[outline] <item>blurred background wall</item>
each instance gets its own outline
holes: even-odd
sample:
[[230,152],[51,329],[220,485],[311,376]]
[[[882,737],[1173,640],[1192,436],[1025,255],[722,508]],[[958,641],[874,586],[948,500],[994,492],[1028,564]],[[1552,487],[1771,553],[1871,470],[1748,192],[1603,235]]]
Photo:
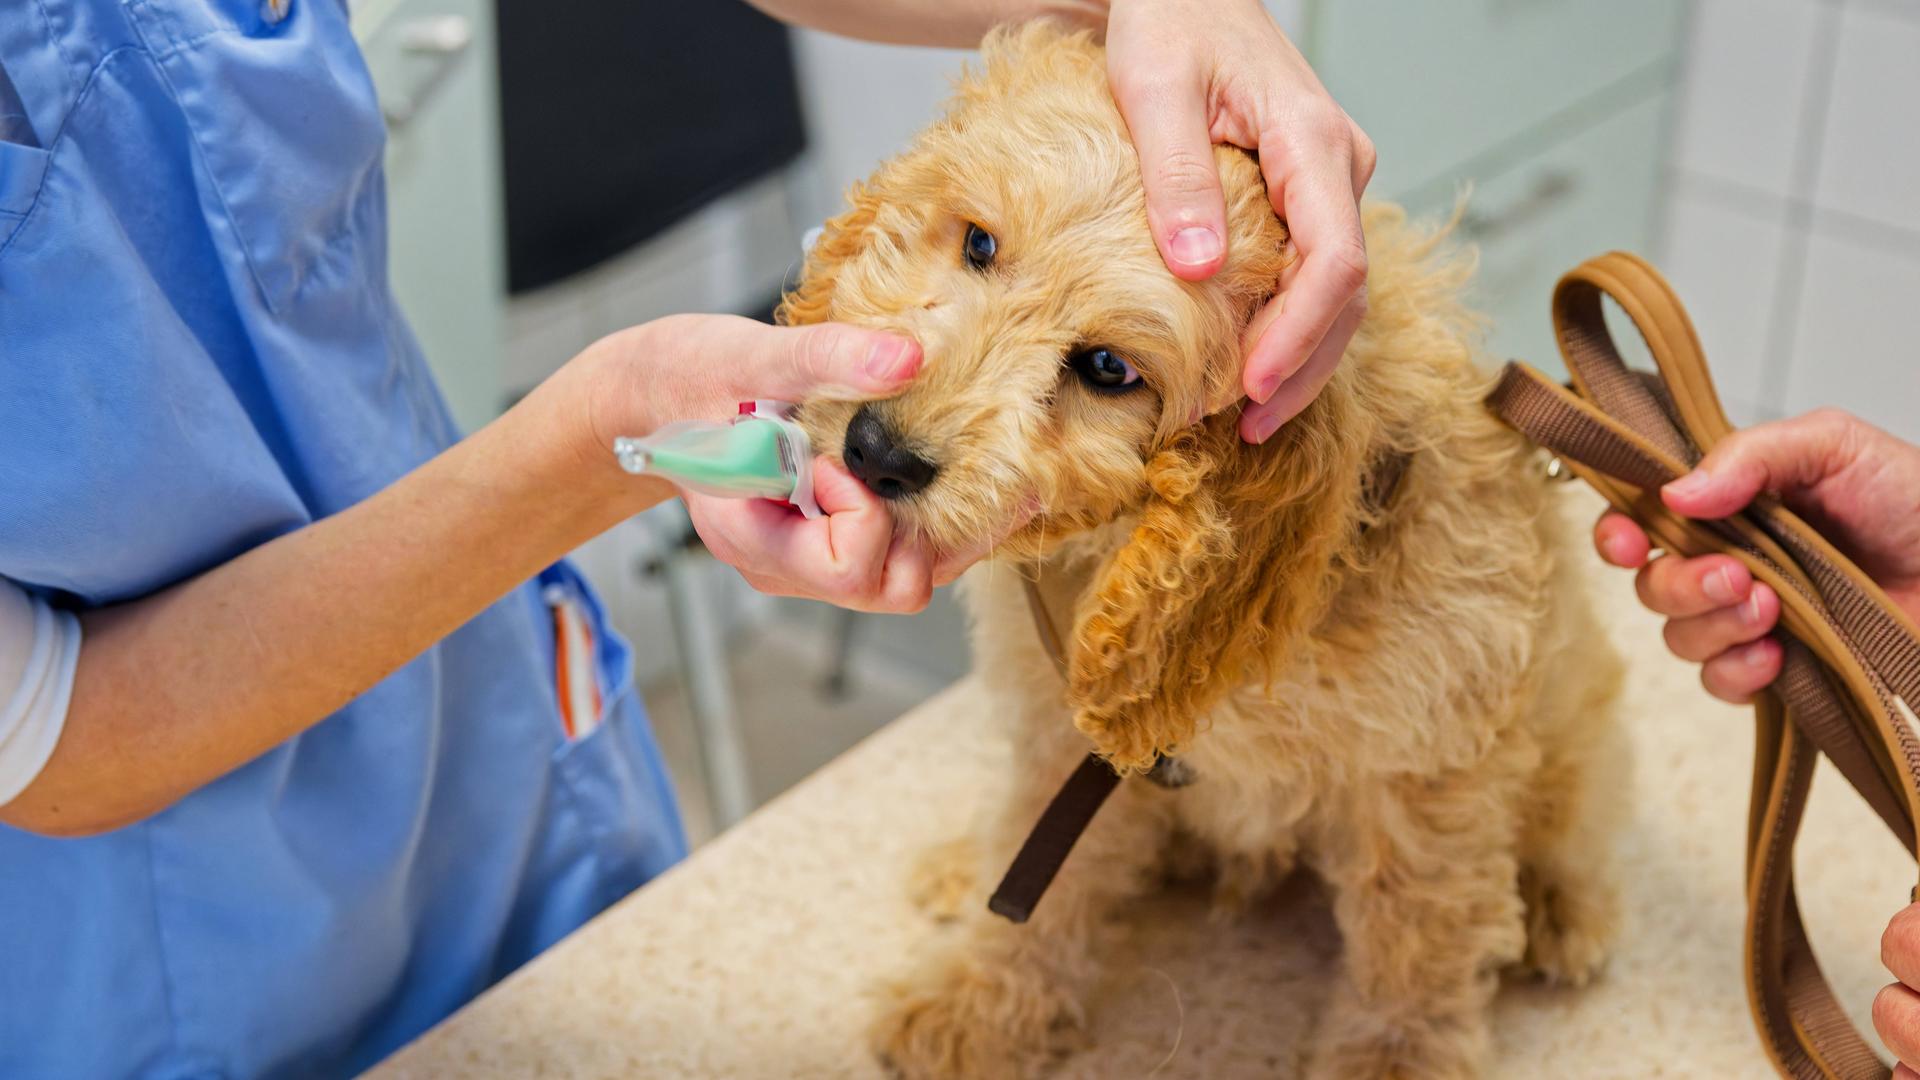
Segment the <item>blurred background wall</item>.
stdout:
[[[1489,352],[1557,368],[1545,311],[1554,277],[1585,256],[1615,247],[1645,251],[1672,274],[1692,308],[1737,422],[1840,404],[1909,438],[1920,438],[1920,372],[1901,318],[1920,284],[1920,7],[1901,0],[1459,0],[1278,0],[1269,6],[1381,152],[1372,194],[1442,215],[1470,192],[1459,234],[1482,255],[1474,302],[1490,315]],[[838,209],[842,192],[932,118],[967,53],[869,45],[806,31],[752,28],[753,88],[724,86],[739,57],[721,43],[756,18],[736,0],[624,2],[614,20],[593,0],[363,0],[354,16],[389,113],[394,283],[463,422],[478,425],[600,335],[668,313],[709,310],[764,316],[798,262],[801,233]],[[669,506],[619,528],[578,553],[639,652],[639,675],[697,837],[784,788],[968,668],[963,619],[949,595],[918,616],[846,618],[823,607],[754,595],[689,543],[679,511]],[[540,274],[525,274],[526,222],[573,193],[589,229]],[[740,159],[740,168],[691,182],[675,162]],[[569,168],[634,178],[612,186],[570,180]],[[685,20],[711,18],[735,27],[709,37]],[[698,47],[660,60],[660,42],[690,40]],[[700,149],[699,133],[720,128],[730,141]]]

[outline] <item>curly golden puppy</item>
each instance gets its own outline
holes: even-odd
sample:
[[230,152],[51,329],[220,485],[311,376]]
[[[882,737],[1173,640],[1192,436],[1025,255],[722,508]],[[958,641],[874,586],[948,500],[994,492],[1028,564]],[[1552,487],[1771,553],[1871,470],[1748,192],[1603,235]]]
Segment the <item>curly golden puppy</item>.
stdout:
[[[1620,669],[1570,572],[1538,458],[1480,407],[1489,376],[1475,365],[1476,325],[1456,296],[1472,268],[1389,206],[1367,210],[1370,308],[1338,372],[1315,403],[1262,447],[1243,445],[1235,432],[1241,335],[1293,256],[1247,153],[1219,150],[1232,231],[1225,270],[1198,285],[1171,276],[1150,241],[1136,159],[1091,40],[1038,25],[996,34],[945,117],[852,194],[852,209],[829,223],[782,315],[792,323],[839,320],[908,333],[924,344],[928,363],[909,391],[883,402],[811,402],[802,413],[812,437],[893,504],[901,527],[953,548],[1032,516],[969,581],[979,670],[1019,748],[1019,795],[980,844],[948,845],[920,880],[923,897],[970,893],[967,933],[953,951],[924,958],[886,997],[875,1049],[906,1076],[1032,1076],[1074,1041],[1097,976],[1101,918],[1181,864],[1217,867],[1224,899],[1240,902],[1302,863],[1328,882],[1344,941],[1344,977],[1321,1018],[1304,1066],[1312,1077],[1454,1077],[1476,1075],[1488,1048],[1486,1011],[1502,969],[1519,964],[1575,985],[1596,971],[1615,920],[1603,813],[1622,761],[1610,710]],[[1174,754],[1196,780],[1176,790],[1131,780],[1107,804],[1026,926],[987,916],[983,895],[1088,743],[1129,773]],[[1021,593],[1020,575],[1036,578],[1058,625],[1071,628],[1065,684],[1044,654]]]

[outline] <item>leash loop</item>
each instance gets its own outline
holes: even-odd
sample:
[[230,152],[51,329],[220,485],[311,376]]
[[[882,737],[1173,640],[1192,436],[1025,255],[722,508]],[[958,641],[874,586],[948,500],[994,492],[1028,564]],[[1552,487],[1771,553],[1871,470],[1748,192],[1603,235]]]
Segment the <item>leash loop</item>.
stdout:
[[[1920,819],[1920,746],[1909,718],[1920,699],[1920,629],[1858,568],[1805,522],[1771,498],[1761,497],[1743,512],[1721,521],[1689,521],[1665,509],[1657,489],[1689,471],[1707,451],[1735,431],[1721,407],[1693,326],[1670,286],[1649,263],[1619,251],[1587,261],[1562,278],[1553,295],[1553,320],[1572,384],[1565,388],[1524,363],[1509,362],[1487,400],[1489,407],[1643,527],[1657,546],[1687,557],[1721,551],[1738,559],[1781,596],[1782,674],[1755,702],[1756,746],[1747,846],[1748,923],[1744,951],[1749,1004],[1769,1057],[1781,1075],[1809,1080],[1883,1080],[1891,1073],[1837,1002],[1808,944],[1793,885],[1793,853],[1818,753],[1823,752],[1909,851],[1916,851],[1916,821]],[[1644,340],[1658,371],[1635,371],[1624,362],[1606,320],[1606,299],[1614,300]]]

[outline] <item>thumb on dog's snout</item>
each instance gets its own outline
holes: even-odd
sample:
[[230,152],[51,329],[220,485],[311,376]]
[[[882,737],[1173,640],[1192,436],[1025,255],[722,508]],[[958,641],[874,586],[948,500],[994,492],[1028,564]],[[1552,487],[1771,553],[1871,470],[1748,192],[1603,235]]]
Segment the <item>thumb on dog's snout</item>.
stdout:
[[897,392],[918,373],[924,356],[918,342],[901,335],[838,323],[824,323],[798,327],[774,327],[770,331],[781,336],[777,372],[768,373],[778,384],[753,391],[757,394],[791,400],[822,397],[863,398]]

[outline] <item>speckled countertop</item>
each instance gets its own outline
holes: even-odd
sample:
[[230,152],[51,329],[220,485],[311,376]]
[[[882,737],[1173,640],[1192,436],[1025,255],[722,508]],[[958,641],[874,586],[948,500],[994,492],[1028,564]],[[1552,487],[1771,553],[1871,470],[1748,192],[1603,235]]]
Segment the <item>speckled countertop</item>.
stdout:
[[[961,833],[1004,781],[1006,749],[973,736],[981,695],[966,680],[890,725],[517,973],[369,1074],[379,1080],[442,1078],[827,1077],[880,1075],[861,1043],[870,987],[943,930],[908,905],[903,882],[914,851]],[[1752,733],[1748,711],[1717,704],[1699,689],[1694,670],[1662,653],[1658,621],[1633,605],[1630,578],[1595,564],[1603,608],[1633,666],[1625,709],[1638,754],[1620,863],[1627,916],[1621,943],[1603,980],[1580,992],[1509,984],[1496,1002],[1497,1075],[1521,1077],[1759,1077],[1771,1074],[1750,1030],[1740,975],[1741,866]],[[1130,914],[1130,942],[1094,1010],[1094,1048],[1066,1062],[1061,1077],[1223,1078],[1284,1075],[1329,974],[1335,934],[1311,888],[1295,888],[1244,922],[1223,926],[1208,922],[1196,897],[1165,896]],[[1802,905],[1823,967],[1858,1020],[1885,977],[1876,960],[1880,927],[1906,900],[1912,877],[1904,852],[1830,769],[1817,779],[1799,854]]]

